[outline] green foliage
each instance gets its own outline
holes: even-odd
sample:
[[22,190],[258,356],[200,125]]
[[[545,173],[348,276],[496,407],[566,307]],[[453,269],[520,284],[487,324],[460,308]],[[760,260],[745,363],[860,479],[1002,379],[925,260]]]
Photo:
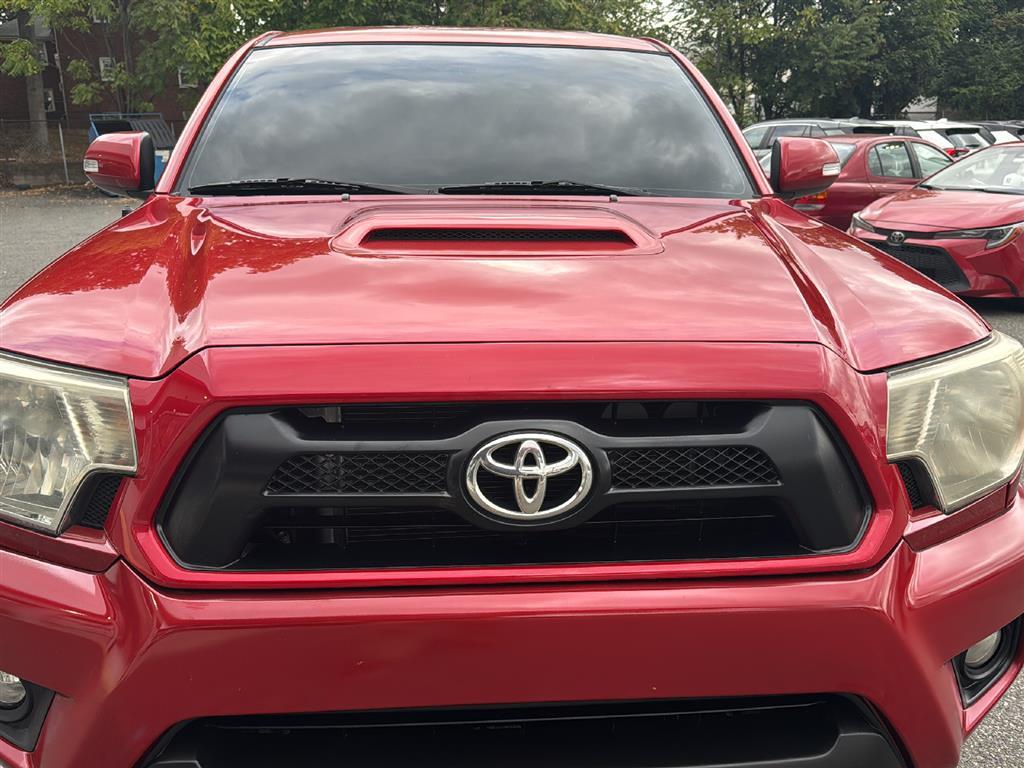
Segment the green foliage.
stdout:
[[915,98],[936,93],[948,95],[951,106],[982,114],[1000,105],[1006,113],[1024,114],[1024,0],[821,0],[680,0],[676,5],[676,41],[693,56],[742,122],[787,115],[898,116]]
[[[104,80],[92,63],[67,51],[70,97],[76,104],[94,104],[110,93],[122,110],[143,109],[175,80],[179,66],[200,88],[181,91],[184,99],[194,101],[228,56],[248,39],[267,30],[370,25],[433,25],[552,28],[667,37],[695,60],[743,124],[762,117],[808,114],[897,116],[916,97],[939,92],[947,106],[981,116],[1024,116],[1024,0],[675,0],[669,4],[660,0],[5,0],[4,15],[28,11],[53,27],[101,34],[116,65]],[[38,75],[39,65],[29,41],[20,40],[0,46],[0,71],[17,76]],[[94,16],[106,20],[100,28],[91,24]],[[131,56],[119,55],[127,41]]]
[[36,56],[34,47],[29,40],[19,39],[0,46],[0,71],[8,75],[16,77],[26,77],[38,74],[42,70],[42,66]]
[[973,0],[961,9],[955,42],[944,52],[934,88],[950,107],[984,118],[1024,118],[1024,0]]

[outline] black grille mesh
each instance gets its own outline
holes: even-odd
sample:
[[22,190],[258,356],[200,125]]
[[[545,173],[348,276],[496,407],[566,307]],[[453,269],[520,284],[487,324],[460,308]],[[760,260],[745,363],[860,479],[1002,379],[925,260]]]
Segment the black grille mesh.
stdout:
[[104,475],[93,484],[81,506],[79,524],[85,527],[96,529],[103,529],[108,515],[120,486],[122,478],[116,475]]
[[335,494],[342,493],[365,494],[435,493],[445,491],[449,454],[440,452],[362,452],[358,453],[339,453],[305,454],[291,458],[278,468],[268,484],[266,491],[267,495],[302,494]]
[[738,446],[734,447],[648,448],[636,449],[621,449],[608,451],[612,467],[612,486],[616,488],[636,489],[643,488],[675,488],[721,486],[743,486],[779,484],[778,471],[767,455],[758,448]]
[[633,244],[632,240],[623,232],[614,230],[566,229],[532,229],[510,228],[497,229],[445,228],[386,228],[373,231],[362,242],[387,241],[509,241],[521,242],[525,241],[542,242],[611,242]]
[[898,462],[897,465],[901,475],[911,503],[912,508],[916,509],[926,505],[920,486],[914,474],[912,466],[909,462]]
[[913,246],[895,246],[888,243],[872,243],[877,247],[951,291],[965,291],[969,286],[966,276],[948,253],[940,248]]

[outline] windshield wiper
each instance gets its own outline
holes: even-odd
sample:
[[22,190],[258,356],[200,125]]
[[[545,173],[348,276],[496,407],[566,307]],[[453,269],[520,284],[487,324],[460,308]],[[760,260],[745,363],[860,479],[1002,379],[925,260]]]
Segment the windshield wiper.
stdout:
[[560,194],[593,195],[649,196],[653,194],[642,188],[617,187],[567,180],[530,181],[515,180],[511,181],[497,181],[473,184],[453,185],[439,187],[437,191],[442,194],[465,194],[469,195],[480,194],[508,194],[541,195]]
[[255,178],[202,184],[188,188],[189,192],[195,194],[231,194],[235,195],[258,194],[334,194],[351,193],[374,194],[413,194],[417,190],[368,183],[340,181],[312,178],[289,178],[263,179]]

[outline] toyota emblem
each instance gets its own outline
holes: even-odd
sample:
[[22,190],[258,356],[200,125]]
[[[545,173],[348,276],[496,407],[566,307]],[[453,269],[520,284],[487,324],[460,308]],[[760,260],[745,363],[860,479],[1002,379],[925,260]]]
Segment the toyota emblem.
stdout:
[[[575,442],[557,435],[545,433],[515,433],[496,438],[481,446],[473,455],[467,464],[465,484],[469,497],[482,509],[496,516],[520,521],[546,519],[572,511],[586,498],[593,481],[593,470],[591,462],[584,450]],[[559,498],[549,501],[549,480],[570,472],[578,467],[578,483],[565,498],[566,489],[561,489]],[[512,494],[504,493],[502,501],[514,499],[515,509],[498,502],[487,494],[496,495],[493,482],[487,484],[488,491],[483,489],[482,472],[507,481]]]

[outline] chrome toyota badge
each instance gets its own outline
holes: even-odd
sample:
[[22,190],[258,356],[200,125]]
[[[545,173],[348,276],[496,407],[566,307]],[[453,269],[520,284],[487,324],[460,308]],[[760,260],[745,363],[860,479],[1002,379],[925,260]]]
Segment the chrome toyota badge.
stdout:
[[[592,464],[583,449],[573,441],[556,435],[544,433],[515,433],[494,439],[480,447],[468,461],[466,473],[466,487],[469,496],[480,508],[497,516],[518,520],[540,520],[560,515],[575,509],[587,495],[593,482]],[[578,483],[575,488],[561,489],[557,498],[552,499],[548,483],[550,479],[570,472],[578,467]],[[485,480],[483,472],[501,479],[497,483],[507,483],[507,489]],[[492,496],[500,496],[505,505],[514,500],[515,509],[497,502]]]
[[905,233],[901,231],[894,231],[889,234],[888,239],[889,242],[894,245],[902,245],[906,241],[907,237]]

